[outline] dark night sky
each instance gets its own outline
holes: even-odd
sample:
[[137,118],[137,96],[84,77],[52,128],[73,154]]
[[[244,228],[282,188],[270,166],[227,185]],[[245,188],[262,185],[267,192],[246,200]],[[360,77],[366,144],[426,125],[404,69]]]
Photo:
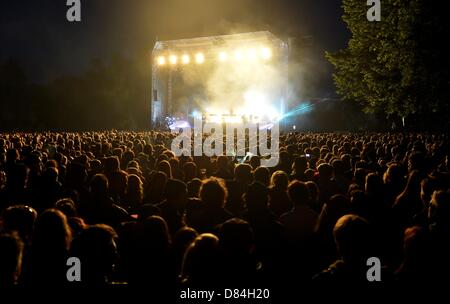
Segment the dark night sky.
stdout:
[[312,48],[319,54],[317,62],[330,68],[323,56],[325,50],[333,51],[345,46],[349,34],[341,18],[342,12],[341,1],[337,0],[107,0],[81,0],[82,10],[82,21],[71,23],[66,20],[66,0],[0,0],[0,62],[9,57],[17,58],[33,81],[46,81],[62,75],[82,72],[93,59],[101,58],[107,60],[116,54],[127,56],[138,56],[144,65],[147,61],[150,69],[150,51],[156,38],[162,40],[260,30],[269,30],[282,38],[312,36]]

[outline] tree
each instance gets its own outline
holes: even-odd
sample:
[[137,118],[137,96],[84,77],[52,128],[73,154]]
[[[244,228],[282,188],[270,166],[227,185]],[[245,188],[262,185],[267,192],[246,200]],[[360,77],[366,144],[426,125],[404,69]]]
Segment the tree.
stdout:
[[[5,129],[10,129],[16,126],[21,126],[30,119],[31,115],[30,108],[30,99],[29,82],[22,68],[18,62],[11,58],[4,63],[0,65],[0,130]],[[21,109],[21,111],[17,111],[17,109]]]
[[15,130],[94,130],[114,129],[141,130],[147,128],[149,124],[149,103],[148,99],[150,88],[148,82],[150,69],[135,59],[131,60],[117,55],[109,62],[104,63],[99,60],[93,60],[86,71],[78,75],[63,75],[46,84],[34,84],[29,82],[20,64],[12,59],[0,64],[0,131]]
[[343,99],[360,103],[366,112],[382,112],[388,115],[397,115],[401,117],[438,113],[443,113],[447,118],[449,89],[449,70],[448,47],[444,44],[449,31],[444,25],[445,10],[443,5],[437,1],[415,0],[382,0],[381,22],[369,22],[365,16],[369,8],[363,0],[343,0],[344,13],[343,18],[352,34],[351,38],[346,48],[335,53],[326,53],[327,58],[335,66],[334,79],[338,92]]

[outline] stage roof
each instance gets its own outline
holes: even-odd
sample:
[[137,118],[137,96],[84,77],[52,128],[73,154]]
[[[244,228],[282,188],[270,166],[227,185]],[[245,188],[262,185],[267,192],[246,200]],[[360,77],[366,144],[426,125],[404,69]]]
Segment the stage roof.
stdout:
[[169,50],[173,51],[180,50],[185,50],[183,51],[198,49],[211,49],[223,47],[230,47],[243,45],[264,44],[270,44],[271,46],[282,47],[287,45],[283,41],[268,31],[260,31],[256,32],[252,32],[236,34],[202,37],[187,39],[160,41],[156,41],[153,52],[156,53]]

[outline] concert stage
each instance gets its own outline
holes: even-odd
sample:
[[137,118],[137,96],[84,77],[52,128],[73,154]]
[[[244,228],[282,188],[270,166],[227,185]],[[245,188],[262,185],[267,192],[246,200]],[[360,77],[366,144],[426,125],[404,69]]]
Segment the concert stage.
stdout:
[[245,120],[277,120],[281,119],[286,110],[286,100],[288,84],[288,44],[267,31],[256,32],[156,42],[152,53],[153,57],[151,113],[151,124],[153,128],[164,128],[181,121],[191,124],[195,117],[201,117],[207,121],[226,121],[239,122]]

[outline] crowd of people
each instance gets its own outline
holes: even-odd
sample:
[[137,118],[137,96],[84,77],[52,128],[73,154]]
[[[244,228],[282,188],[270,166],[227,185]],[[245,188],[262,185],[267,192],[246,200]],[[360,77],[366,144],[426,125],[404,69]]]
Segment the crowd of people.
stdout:
[[[290,133],[281,135],[278,166],[270,168],[262,167],[258,155],[242,161],[226,156],[176,156],[170,149],[173,134],[163,132],[129,132],[110,131],[78,133],[0,133],[0,287],[25,286],[109,286],[117,284],[157,289],[162,288],[232,286],[253,287],[304,282],[354,282],[367,284],[367,258],[376,257],[381,263],[381,281],[389,283],[445,279],[450,270],[448,261],[450,232],[449,150],[447,135],[419,133]],[[81,263],[81,282],[68,282],[68,257],[78,257]]]

